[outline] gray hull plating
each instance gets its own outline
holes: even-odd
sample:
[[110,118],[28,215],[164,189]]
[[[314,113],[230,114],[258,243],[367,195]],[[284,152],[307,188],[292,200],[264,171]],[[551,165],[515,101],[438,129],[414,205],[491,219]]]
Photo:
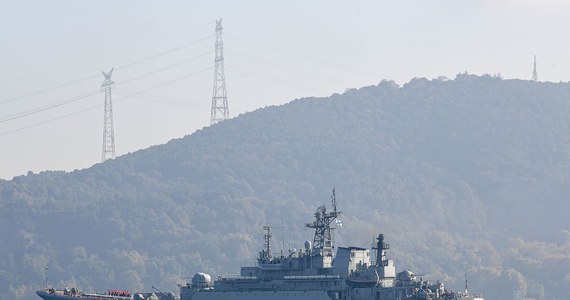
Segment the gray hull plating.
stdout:
[[85,298],[76,297],[61,295],[51,294],[47,292],[43,291],[36,291],[36,294],[45,300],[85,300]]
[[196,300],[253,300],[257,299],[270,300],[332,300],[325,291],[251,291],[217,292],[211,291],[213,292],[203,292],[195,294],[191,299]]

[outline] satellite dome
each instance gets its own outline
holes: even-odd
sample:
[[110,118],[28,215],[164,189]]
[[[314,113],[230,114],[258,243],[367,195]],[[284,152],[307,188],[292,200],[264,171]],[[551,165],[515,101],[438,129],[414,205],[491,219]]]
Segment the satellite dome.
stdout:
[[196,285],[210,285],[212,280],[211,281],[211,276],[208,274],[200,272],[199,272],[195,274],[192,280],[192,283]]
[[312,247],[312,245],[311,241],[307,241],[304,243],[305,249],[305,250],[309,251]]
[[415,280],[415,274],[409,270],[405,270],[397,274],[397,279],[401,281],[410,281]]

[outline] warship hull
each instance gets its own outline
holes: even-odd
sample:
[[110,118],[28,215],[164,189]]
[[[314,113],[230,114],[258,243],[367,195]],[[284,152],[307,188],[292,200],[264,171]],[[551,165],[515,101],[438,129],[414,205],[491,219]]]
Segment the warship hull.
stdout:
[[65,294],[61,291],[57,291],[53,290],[51,293],[47,290],[40,290],[35,293],[40,297],[45,300],[122,300],[127,300],[132,298],[130,297],[120,296],[116,296],[105,294],[101,294],[93,293],[89,294],[79,293],[69,294]]
[[156,293],[150,292],[139,292],[132,294],[127,291],[116,291],[110,290],[106,293],[84,293],[75,288],[69,289],[67,288],[63,290],[48,289],[36,291],[36,294],[44,300],[179,300],[179,298],[172,293],[164,293],[160,292]]
[[232,292],[203,292],[196,294],[191,298],[194,300],[245,300],[321,300],[331,300],[326,291],[234,291]]
[[36,294],[40,297],[45,300],[85,300],[86,298],[77,297],[75,296],[71,296],[61,295],[51,294],[45,291],[36,291]]

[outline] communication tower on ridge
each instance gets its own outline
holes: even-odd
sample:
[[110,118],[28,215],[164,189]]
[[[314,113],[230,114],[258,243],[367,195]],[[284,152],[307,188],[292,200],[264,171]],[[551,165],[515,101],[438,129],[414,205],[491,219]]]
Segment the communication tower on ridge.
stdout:
[[536,55],[534,55],[534,67],[532,77],[532,81],[537,82],[538,80],[537,66],[536,59]]
[[113,124],[112,102],[111,95],[111,89],[114,88],[115,82],[111,80],[111,76],[113,72],[112,68],[108,73],[102,72],[105,79],[102,84],[101,87],[105,94],[104,113],[103,143],[102,154],[102,158],[101,163],[109,159],[115,159],[115,146]]
[[229,114],[226,90],[225,76],[224,71],[223,44],[222,37],[222,19],[216,21],[216,26],[215,31],[216,31],[215,54],[215,70],[212,101],[211,114],[211,119],[210,126],[224,120],[229,119]]

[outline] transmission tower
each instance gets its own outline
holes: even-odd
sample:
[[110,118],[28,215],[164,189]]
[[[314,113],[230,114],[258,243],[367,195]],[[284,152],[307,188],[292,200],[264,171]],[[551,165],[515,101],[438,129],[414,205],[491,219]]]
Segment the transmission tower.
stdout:
[[215,55],[215,70],[212,101],[211,114],[211,120],[210,124],[212,125],[224,120],[229,119],[229,114],[226,90],[226,87],[224,71],[223,45],[222,36],[222,19],[216,21],[216,25],[215,32],[216,30]]
[[108,159],[115,159],[115,146],[113,124],[112,101],[111,94],[111,90],[114,86],[115,82],[111,80],[111,76],[113,72],[112,68],[108,73],[102,72],[105,79],[102,84],[101,87],[105,94],[104,115],[103,141],[102,156],[102,163]]
[[537,82],[538,80],[537,66],[536,59],[536,55],[534,55],[534,67],[532,77],[532,81]]

